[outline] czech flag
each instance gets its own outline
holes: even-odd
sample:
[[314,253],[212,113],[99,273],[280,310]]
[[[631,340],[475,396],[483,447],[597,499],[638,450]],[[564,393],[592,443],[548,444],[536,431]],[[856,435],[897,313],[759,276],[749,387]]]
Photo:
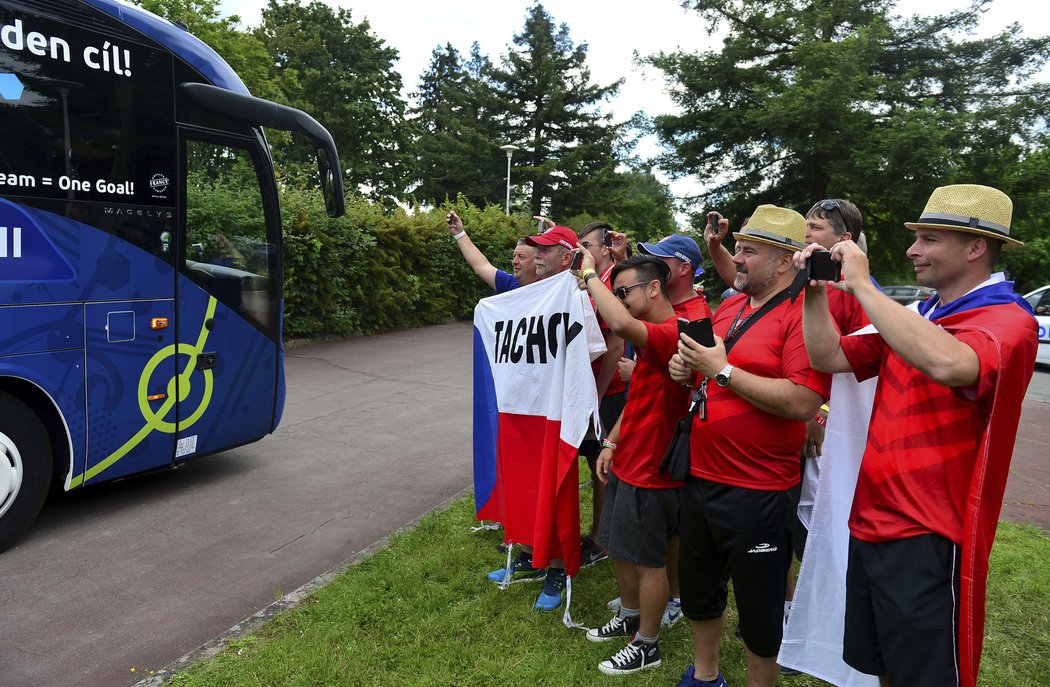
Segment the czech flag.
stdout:
[[598,418],[598,398],[590,362],[606,350],[588,295],[579,289],[577,280],[568,271],[527,286],[481,300],[474,311],[474,481],[477,519],[502,522],[506,542],[533,546],[533,565],[544,568],[551,559],[564,559],[570,576],[579,570],[579,500],[578,449],[591,418]]

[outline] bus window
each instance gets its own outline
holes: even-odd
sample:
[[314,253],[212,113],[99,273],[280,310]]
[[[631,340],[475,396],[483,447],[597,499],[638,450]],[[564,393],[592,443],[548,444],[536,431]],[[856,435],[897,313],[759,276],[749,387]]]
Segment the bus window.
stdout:
[[272,338],[276,338],[276,283],[279,238],[269,227],[261,189],[251,154],[247,148],[232,144],[190,139],[186,141],[186,193],[183,273],[198,285]]

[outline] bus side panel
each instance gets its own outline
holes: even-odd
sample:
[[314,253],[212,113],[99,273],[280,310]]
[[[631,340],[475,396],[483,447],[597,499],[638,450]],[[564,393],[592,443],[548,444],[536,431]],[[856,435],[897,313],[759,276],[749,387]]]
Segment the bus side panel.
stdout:
[[[85,223],[0,198],[0,226],[8,226],[8,244],[11,248],[0,261],[0,305],[172,297],[174,274],[174,267],[163,259],[165,249],[158,237],[153,253]],[[20,249],[16,254],[13,248],[14,227],[19,229]],[[89,208],[88,211],[104,211],[111,208]]]
[[44,305],[9,307],[0,306],[0,356],[44,352],[74,348],[83,349],[84,330],[83,311],[80,305],[58,304],[56,305]]
[[87,411],[89,427],[87,469],[83,476],[85,484],[112,479],[131,474],[170,465],[173,458],[177,388],[176,375],[191,363],[188,356],[177,354],[175,345],[173,300],[90,303],[85,305],[87,376]]
[[70,443],[72,460],[64,479],[64,486],[67,490],[81,485],[73,482],[73,478],[83,472],[86,440],[84,403],[85,396],[84,353],[79,349],[66,350],[0,357],[0,378],[11,377],[28,381],[43,391],[57,407]]
[[180,391],[179,425],[176,461],[257,440],[271,431],[274,399],[274,379],[277,363],[277,344],[191,280],[179,274],[179,339],[181,347],[201,357],[197,370],[189,379],[191,388]]

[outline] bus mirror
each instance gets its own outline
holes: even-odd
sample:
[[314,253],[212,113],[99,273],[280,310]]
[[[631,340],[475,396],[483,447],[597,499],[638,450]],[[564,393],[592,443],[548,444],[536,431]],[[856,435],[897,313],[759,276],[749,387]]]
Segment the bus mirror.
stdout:
[[334,170],[328,150],[318,147],[317,152],[320,181],[325,203],[326,213],[331,217],[341,216],[345,211],[345,205],[341,175],[338,171],[338,164]]
[[185,82],[180,85],[180,91],[191,101],[204,108],[260,126],[288,131],[306,136],[317,149],[322,188],[325,196],[326,213],[334,217],[342,215],[345,210],[342,176],[336,146],[330,133],[311,116],[299,110],[245,94],[202,83]]

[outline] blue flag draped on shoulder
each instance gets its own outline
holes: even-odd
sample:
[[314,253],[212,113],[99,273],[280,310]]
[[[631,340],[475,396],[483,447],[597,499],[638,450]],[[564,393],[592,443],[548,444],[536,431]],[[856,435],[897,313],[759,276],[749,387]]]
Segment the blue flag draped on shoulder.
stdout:
[[570,575],[579,569],[579,543],[578,448],[586,433],[589,417],[597,417],[598,400],[590,362],[605,351],[604,341],[587,295],[579,290],[577,279],[567,271],[525,287],[480,300],[474,312],[474,481],[477,518],[503,523],[505,541],[534,546],[533,565],[544,568],[551,559],[564,558]]

